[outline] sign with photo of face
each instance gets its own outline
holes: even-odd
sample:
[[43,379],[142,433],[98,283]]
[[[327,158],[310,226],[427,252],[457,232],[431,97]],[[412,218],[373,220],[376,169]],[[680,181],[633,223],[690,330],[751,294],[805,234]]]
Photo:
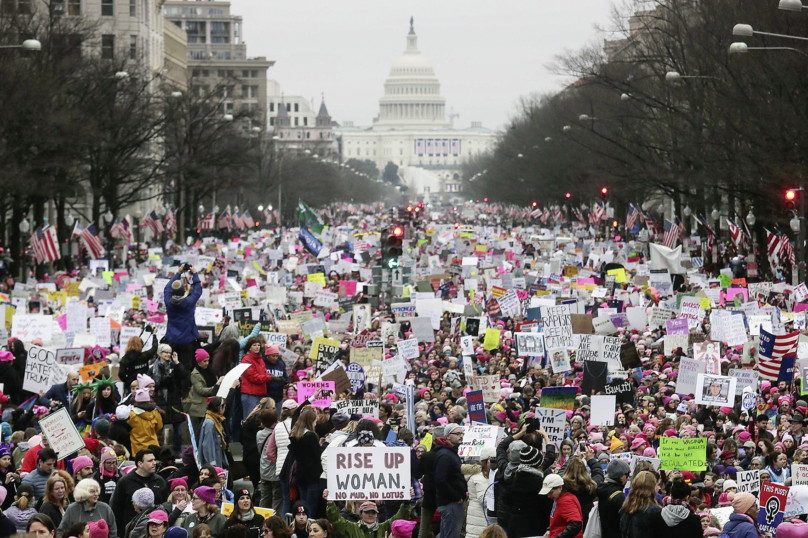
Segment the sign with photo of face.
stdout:
[[718,407],[733,407],[735,396],[735,388],[737,381],[736,377],[724,376],[718,376],[707,374],[698,374],[696,388],[696,404],[715,406]]

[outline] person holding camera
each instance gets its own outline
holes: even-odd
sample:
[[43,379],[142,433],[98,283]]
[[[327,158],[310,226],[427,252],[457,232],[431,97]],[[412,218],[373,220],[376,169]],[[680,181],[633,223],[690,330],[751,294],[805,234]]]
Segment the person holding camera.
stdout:
[[[181,265],[179,269],[172,277],[166,285],[164,292],[164,299],[167,315],[167,328],[165,340],[177,354],[180,363],[190,372],[194,364],[195,342],[199,336],[194,315],[197,302],[202,294],[202,286],[198,275],[192,265],[186,263]],[[186,284],[186,280],[190,280],[190,291]]]
[[[157,338],[151,337],[151,346],[147,351],[143,351],[144,343],[140,336],[133,336],[128,340],[125,352],[120,362],[119,377],[123,383],[124,389],[124,394],[128,394],[132,383],[139,374],[147,374],[149,369],[149,363],[154,357],[158,349],[157,342]],[[144,330],[147,335],[152,335],[152,327],[147,325]]]

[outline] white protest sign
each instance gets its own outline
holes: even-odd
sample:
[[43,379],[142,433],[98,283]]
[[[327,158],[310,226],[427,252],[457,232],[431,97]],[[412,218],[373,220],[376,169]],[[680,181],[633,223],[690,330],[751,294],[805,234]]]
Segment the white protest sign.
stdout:
[[408,370],[406,360],[400,356],[395,356],[382,362],[382,370],[386,382],[391,383],[403,383]]
[[220,384],[216,396],[226,398],[235,381],[241,377],[241,376],[251,365],[242,363],[236,366],[225,375]]
[[406,340],[399,340],[396,344],[398,350],[398,354],[405,359],[414,359],[419,357],[420,353],[418,346],[418,340],[415,338],[411,338]]
[[591,415],[590,424],[596,426],[609,426],[614,425],[616,404],[616,395],[593,395],[591,398]]
[[651,463],[655,471],[659,471],[660,463],[660,459],[644,456],[639,456],[635,454],[631,457],[630,469],[632,473],[633,473],[637,464],[642,461],[646,461]]
[[792,485],[808,485],[808,465],[795,463],[791,465],[792,481]]
[[789,489],[787,500],[784,512],[784,517],[789,517],[808,513],[808,485],[792,485]]
[[37,394],[41,391],[47,391],[51,386],[50,378],[52,366],[56,364],[56,357],[54,352],[40,346],[32,345],[28,350],[24,376],[23,389],[24,390]]
[[[462,355],[467,356],[474,355],[474,348],[473,344],[474,336],[461,336],[460,340],[462,351]],[[398,353],[401,353],[400,349]]]
[[697,388],[695,394],[695,400],[697,404],[704,405],[709,405],[719,407],[734,407],[736,378],[727,376],[719,376],[708,374],[697,374]]
[[90,320],[90,334],[96,337],[97,346],[98,345],[105,348],[110,347],[111,343],[111,330],[110,319],[105,317],[95,317]]
[[338,447],[328,446],[327,451],[327,478],[328,500],[409,500],[411,483],[410,449],[405,447]]
[[681,300],[680,311],[679,317],[688,320],[688,327],[691,329],[699,327],[699,326],[705,315],[705,311],[700,307],[700,299],[696,297],[688,297]]
[[73,348],[63,348],[56,351],[55,361],[60,364],[69,365],[76,365],[74,364],[82,365],[85,357],[85,349],[81,347],[77,347]]
[[218,308],[209,308],[197,307],[194,311],[195,322],[197,326],[208,326],[215,325],[222,322],[223,317],[222,310]]
[[565,434],[566,411],[552,408],[537,408],[534,412],[534,416],[547,433],[551,443],[555,446],[557,450],[560,450],[560,445],[564,438]]
[[40,418],[38,423],[50,446],[57,454],[58,460],[61,460],[73,454],[85,446],[82,438],[73,422],[67,409],[63,407],[56,411]]
[[66,306],[66,332],[85,332],[87,329],[87,319],[88,315],[87,311],[87,307],[81,304],[75,304]]
[[736,388],[736,395],[741,395],[745,387],[751,387],[753,391],[757,391],[759,376],[759,372],[756,370],[731,368],[728,373],[728,375],[737,379]]
[[355,415],[366,416],[372,416],[378,419],[380,401],[375,399],[367,399],[363,400],[348,400],[332,401],[331,408],[336,410],[339,413],[343,413],[349,416]]
[[680,362],[679,373],[676,380],[676,393],[686,395],[695,394],[697,389],[698,375],[705,373],[706,366],[705,362],[695,360],[690,358],[682,357]]
[[326,308],[331,308],[333,304],[337,302],[339,298],[339,294],[327,291],[318,291],[315,296],[314,303],[315,306]]
[[544,335],[546,348],[573,348],[573,334],[570,307],[569,305],[558,305],[556,306],[541,306],[541,318],[543,326],[542,331]]
[[[126,350],[129,340],[133,337],[140,336],[142,330],[140,327],[136,327],[122,326],[120,330],[119,343],[120,348],[122,351]],[[147,349],[144,345],[144,349]]]
[[463,439],[458,451],[459,458],[480,458],[483,447],[487,446],[493,449],[496,449],[499,427],[495,426],[475,424],[469,427],[464,428]]
[[470,383],[472,391],[481,390],[483,391],[483,397],[485,402],[490,403],[498,402],[500,398],[500,386],[499,381],[500,377],[497,375],[487,375],[483,376],[472,376]]
[[53,326],[53,320],[51,315],[37,315],[15,314],[12,318],[11,336],[25,342],[31,342],[39,337],[44,344],[51,343]]
[[759,468],[758,470],[744,471],[737,471],[737,493],[755,493],[759,491],[760,487]]
[[524,332],[516,332],[515,337],[517,342],[518,356],[544,356],[545,351],[544,344],[544,334],[540,333]]

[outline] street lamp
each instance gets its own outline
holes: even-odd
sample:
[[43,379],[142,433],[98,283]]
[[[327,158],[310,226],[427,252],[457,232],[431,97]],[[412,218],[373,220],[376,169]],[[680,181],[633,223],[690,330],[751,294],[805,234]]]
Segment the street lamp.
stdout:
[[808,37],[804,37],[781,34],[759,31],[754,30],[752,26],[748,24],[736,24],[733,28],[733,35],[744,37],[751,37],[754,35],[760,35],[792,39],[804,41],[808,41]]
[[182,98],[183,96],[182,92],[178,91],[173,91],[170,95],[172,98],[177,99]]
[[204,205],[200,203],[200,204],[198,207],[198,213],[199,215],[203,215],[205,210]]
[[752,211],[751,207],[745,219],[747,224],[750,228],[754,226],[756,222],[756,218]]
[[0,48],[21,48],[25,50],[34,51],[41,51],[41,42],[35,39],[29,39],[24,41],[21,45],[8,45],[0,46]]
[[711,213],[711,217],[713,221],[719,220],[720,214],[717,208],[714,208],[712,212]]
[[117,71],[114,76],[116,80],[124,80],[129,78],[129,73],[125,71]]
[[551,142],[553,140],[552,137],[548,137],[550,136],[544,138],[545,142]]
[[108,223],[109,223],[112,221],[113,217],[113,215],[109,209],[103,215],[104,220]]
[[232,122],[234,118],[232,114],[226,114],[223,116],[223,120],[227,122]]
[[683,213],[685,217],[690,217],[692,213],[692,211],[687,204],[683,210]]
[[707,79],[722,80],[717,77],[713,76],[699,75],[683,75],[678,72],[674,71],[670,71],[665,74],[665,79],[667,82],[674,83],[679,82],[684,79]]
[[24,217],[22,221],[19,224],[19,228],[20,232],[25,233],[27,233],[30,229],[30,224],[27,219],[27,218]]
[[517,158],[523,158],[524,156],[523,154],[519,153],[518,155],[517,153]]
[[564,125],[562,129],[564,132],[568,132],[572,130],[572,127],[568,125]]
[[630,95],[626,93],[622,93],[621,96],[621,100],[625,102],[631,100],[631,96]]
[[794,232],[799,232],[800,228],[800,220],[798,217],[794,216],[790,221],[789,223],[791,228]]
[[778,6],[779,10],[794,11],[800,11],[803,9],[808,9],[808,6],[804,6],[801,2],[801,0],[780,0]]
[[730,45],[729,52],[731,54],[744,54],[751,50],[776,51],[780,51],[782,50],[796,52],[804,56],[808,56],[806,53],[798,49],[791,47],[749,47],[745,42],[735,42]]
[[259,205],[257,208],[258,211],[261,212],[263,211],[264,207],[263,205]]
[[75,221],[75,217],[72,216],[69,212],[65,218],[65,224],[68,226],[73,226],[73,225]]

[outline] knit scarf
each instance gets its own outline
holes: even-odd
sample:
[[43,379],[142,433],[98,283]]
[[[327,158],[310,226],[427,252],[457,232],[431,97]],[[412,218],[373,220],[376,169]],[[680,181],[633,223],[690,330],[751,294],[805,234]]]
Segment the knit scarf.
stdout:
[[676,505],[683,506],[687,508],[692,512],[693,508],[688,501],[684,500],[676,499],[671,498],[673,497],[666,497],[663,501],[663,506]]
[[222,449],[226,450],[227,446],[224,435],[223,430],[222,424],[225,418],[223,415],[216,413],[212,411],[208,410],[206,413],[206,417],[212,420],[220,436],[222,443]]
[[363,521],[360,521],[360,526],[366,528],[367,528],[370,533],[375,533],[379,525],[378,518],[377,516],[377,520],[372,524],[368,524]]

